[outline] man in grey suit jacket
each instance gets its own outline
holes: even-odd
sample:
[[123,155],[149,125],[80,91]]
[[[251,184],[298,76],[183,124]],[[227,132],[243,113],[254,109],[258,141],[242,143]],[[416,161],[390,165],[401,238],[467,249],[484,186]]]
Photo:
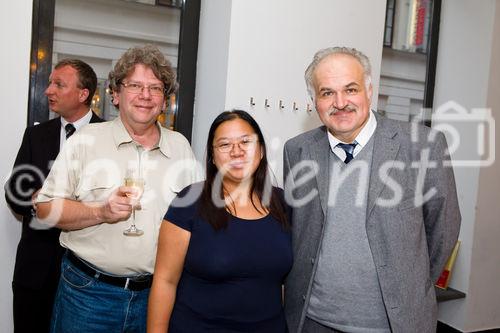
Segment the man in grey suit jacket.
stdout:
[[437,319],[437,305],[433,287],[458,237],[461,219],[458,204],[453,171],[448,162],[447,144],[443,134],[423,126],[386,119],[370,110],[372,92],[370,63],[365,55],[353,48],[335,47],[319,51],[306,71],[306,82],[323,126],[290,139],[284,146],[285,195],[292,208],[292,220],[294,264],[285,284],[285,309],[290,332],[435,332]]

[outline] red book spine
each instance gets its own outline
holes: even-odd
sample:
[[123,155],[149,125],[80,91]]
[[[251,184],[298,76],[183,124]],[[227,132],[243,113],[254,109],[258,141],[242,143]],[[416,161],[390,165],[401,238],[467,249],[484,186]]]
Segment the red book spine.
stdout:
[[436,286],[440,288],[445,289],[447,288],[450,271],[445,269],[441,274],[436,284]]

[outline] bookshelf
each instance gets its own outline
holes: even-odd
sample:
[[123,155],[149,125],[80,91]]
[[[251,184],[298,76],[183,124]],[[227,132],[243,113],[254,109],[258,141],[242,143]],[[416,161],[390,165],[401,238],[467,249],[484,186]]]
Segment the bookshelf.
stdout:
[[459,299],[467,297],[466,296],[466,294],[462,292],[449,287],[446,289],[447,290],[435,287],[436,296],[437,302],[441,302]]

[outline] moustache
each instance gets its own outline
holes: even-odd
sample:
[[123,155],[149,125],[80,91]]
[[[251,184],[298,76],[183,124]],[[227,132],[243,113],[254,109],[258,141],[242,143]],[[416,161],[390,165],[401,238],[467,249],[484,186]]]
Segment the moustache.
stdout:
[[337,108],[333,107],[328,110],[328,115],[333,115],[338,112],[341,111],[352,112],[356,111],[356,107],[352,105],[348,104],[343,108]]

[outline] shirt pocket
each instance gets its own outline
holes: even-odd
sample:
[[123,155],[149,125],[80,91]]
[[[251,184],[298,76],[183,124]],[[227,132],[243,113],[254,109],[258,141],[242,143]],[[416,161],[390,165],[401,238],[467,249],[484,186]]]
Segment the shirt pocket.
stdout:
[[84,180],[77,190],[76,196],[78,201],[103,201],[107,199],[111,194],[119,185],[114,183],[113,181],[106,179],[92,178]]

